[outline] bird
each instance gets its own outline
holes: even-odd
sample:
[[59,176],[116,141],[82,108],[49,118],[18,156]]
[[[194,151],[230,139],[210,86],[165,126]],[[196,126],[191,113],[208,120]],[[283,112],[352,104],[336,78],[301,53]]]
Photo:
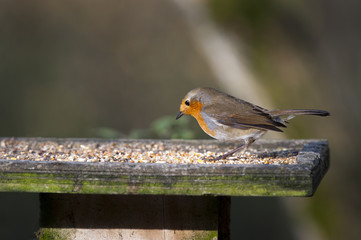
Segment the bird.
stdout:
[[196,119],[199,125],[204,132],[215,139],[223,141],[242,142],[242,145],[233,150],[213,159],[218,160],[225,159],[232,155],[236,152],[249,147],[253,142],[261,137],[268,131],[283,132],[282,128],[286,128],[289,120],[298,115],[307,115],[326,116],[330,115],[328,111],[323,110],[309,109],[268,110],[264,108],[233,96],[213,88],[207,87],[200,87],[192,90],[187,93],[180,104],[180,110],[176,118],[177,120],[184,115],[190,115]]

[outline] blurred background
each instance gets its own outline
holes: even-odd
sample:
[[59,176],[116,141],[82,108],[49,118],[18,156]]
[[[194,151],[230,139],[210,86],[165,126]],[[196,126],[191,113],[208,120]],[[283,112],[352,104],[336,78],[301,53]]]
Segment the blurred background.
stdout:
[[[361,115],[361,1],[317,0],[313,1],[297,0],[152,0],[109,0],[105,1],[85,0],[42,1],[38,0],[0,0],[0,136],[52,137],[149,138],[208,138],[198,127],[195,120],[187,117],[175,121],[181,99],[190,89],[201,86],[212,86],[267,108],[317,108],[332,112],[329,118],[301,117],[294,119],[284,135],[267,136],[275,138],[321,138],[329,140],[331,152],[331,167],[314,196],[310,198],[232,198],[231,239],[358,239],[361,234],[361,179],[359,158],[356,151],[359,143]],[[39,202],[37,194],[0,193],[0,239],[34,239],[37,230]]]

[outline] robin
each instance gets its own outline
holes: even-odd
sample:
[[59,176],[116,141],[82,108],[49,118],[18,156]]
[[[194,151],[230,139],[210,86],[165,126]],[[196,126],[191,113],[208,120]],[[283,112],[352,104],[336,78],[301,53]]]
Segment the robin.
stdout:
[[286,128],[287,121],[298,115],[307,115],[328,116],[329,112],[323,110],[303,109],[277,110],[269,110],[229,95],[213,88],[204,87],[194,89],[187,93],[180,105],[180,111],[175,119],[178,119],[186,114],[193,116],[197,121],[202,130],[210,136],[216,139],[226,141],[240,141],[244,142],[241,146],[219,157],[215,158],[215,160],[225,159],[241,149],[246,148],[269,130],[282,132],[281,128]]

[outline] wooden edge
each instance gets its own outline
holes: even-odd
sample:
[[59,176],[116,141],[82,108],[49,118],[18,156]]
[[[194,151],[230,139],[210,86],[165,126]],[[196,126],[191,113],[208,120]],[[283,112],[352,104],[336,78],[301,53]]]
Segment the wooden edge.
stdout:
[[297,161],[301,164],[309,165],[311,168],[311,172],[310,174],[313,180],[312,185],[312,190],[308,196],[313,196],[319,185],[321,181],[327,172],[329,168],[330,164],[329,159],[329,149],[327,140],[320,141],[307,143],[304,147],[299,153],[297,157]]

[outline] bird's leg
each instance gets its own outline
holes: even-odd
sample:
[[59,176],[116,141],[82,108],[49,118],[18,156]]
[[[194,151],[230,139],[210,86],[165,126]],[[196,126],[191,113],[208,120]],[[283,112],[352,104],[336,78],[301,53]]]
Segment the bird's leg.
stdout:
[[242,150],[242,149],[246,148],[252,144],[255,140],[255,139],[251,137],[246,140],[244,144],[229,152],[216,158],[214,158],[214,160],[218,160],[225,159],[230,156],[237,152],[238,151]]

